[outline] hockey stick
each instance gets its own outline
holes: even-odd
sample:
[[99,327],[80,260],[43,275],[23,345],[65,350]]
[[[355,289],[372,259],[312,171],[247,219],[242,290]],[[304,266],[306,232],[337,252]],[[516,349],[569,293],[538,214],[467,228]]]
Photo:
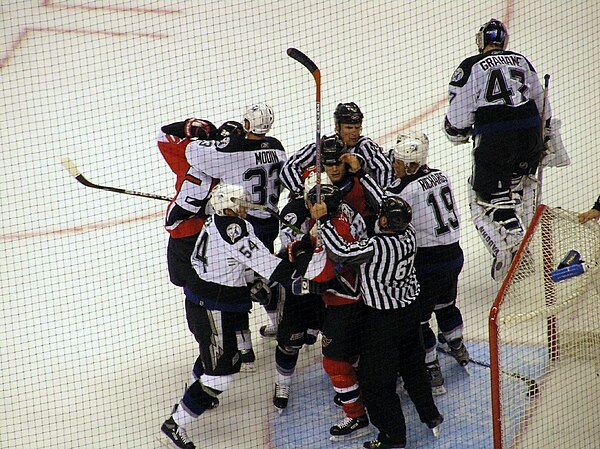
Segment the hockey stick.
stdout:
[[[86,178],[84,176],[73,161],[68,158],[63,158],[61,162],[63,166],[69,173],[73,177],[84,186],[101,190],[148,198],[166,201],[170,201],[173,199],[166,196],[142,192],[120,188],[101,185],[93,183]],[[277,213],[273,210],[265,206],[245,201],[241,205],[248,208],[266,211],[276,218],[296,233],[304,234],[300,229],[285,220]]]
[[316,153],[315,157],[316,179],[316,196],[317,202],[320,202],[321,166],[321,86],[321,80],[320,71],[316,64],[307,56],[299,50],[295,48],[287,48],[287,55],[294,59],[300,63],[310,71],[316,83],[316,138],[315,145]]
[[[508,376],[525,382],[528,388],[527,395],[529,397],[536,397],[539,393],[539,388],[536,380],[530,377],[521,374],[500,369],[500,372]],[[488,368],[492,368],[491,367],[490,363],[482,361],[469,357],[469,362],[473,363],[473,364]],[[437,350],[445,354],[450,355],[450,352],[445,350],[438,346]]]
[[[540,128],[541,135],[543,143],[544,137],[544,131],[546,119],[546,107],[548,95],[549,82],[550,76],[549,74],[545,74],[544,79],[544,90],[542,110],[541,119],[542,120]],[[538,166],[537,179],[537,186],[535,200],[535,205],[536,209],[541,203],[543,180],[543,166],[541,158]]]
[[86,179],[72,160],[68,158],[63,158],[61,162],[63,166],[77,181],[85,186],[101,190],[125,194],[133,196],[137,196],[166,201],[171,201],[171,198],[165,196],[136,191],[126,189],[95,184]]

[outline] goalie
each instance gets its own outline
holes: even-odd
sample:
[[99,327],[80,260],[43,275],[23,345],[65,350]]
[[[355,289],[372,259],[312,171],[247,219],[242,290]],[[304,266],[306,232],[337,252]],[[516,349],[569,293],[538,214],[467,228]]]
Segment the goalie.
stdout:
[[487,248],[494,258],[490,275],[499,282],[504,278],[535,210],[537,193],[542,179],[535,176],[539,166],[564,166],[571,163],[559,135],[560,121],[552,119],[551,107],[534,67],[524,55],[506,50],[509,36],[503,23],[493,18],[481,27],[475,38],[480,53],[463,60],[455,71],[449,84],[449,105],[444,123],[444,130],[449,140],[456,144],[467,143],[471,137],[473,144],[473,171],[469,181],[471,185],[470,205],[473,221]]

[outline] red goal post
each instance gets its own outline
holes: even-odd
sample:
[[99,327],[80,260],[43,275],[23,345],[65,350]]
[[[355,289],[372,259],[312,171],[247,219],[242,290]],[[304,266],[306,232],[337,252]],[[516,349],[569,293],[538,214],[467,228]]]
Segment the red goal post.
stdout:
[[[576,213],[540,204],[492,306],[489,315],[490,363],[494,449],[538,449],[544,447],[578,448],[597,445],[596,423],[600,421],[600,289],[600,227],[596,221],[579,225]],[[550,274],[570,250],[578,251],[588,270],[578,276],[555,284]]]

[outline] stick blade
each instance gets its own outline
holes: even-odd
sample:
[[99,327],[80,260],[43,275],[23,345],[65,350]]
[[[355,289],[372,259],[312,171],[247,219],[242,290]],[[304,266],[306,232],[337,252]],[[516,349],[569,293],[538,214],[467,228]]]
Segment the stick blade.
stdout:
[[292,47],[287,49],[287,55],[299,62],[303,65],[312,73],[318,72],[319,70],[317,66],[311,59],[298,49]]
[[81,175],[81,173],[78,169],[74,161],[67,157],[64,157],[61,161],[62,166],[68,171],[70,175],[76,178],[77,177]]

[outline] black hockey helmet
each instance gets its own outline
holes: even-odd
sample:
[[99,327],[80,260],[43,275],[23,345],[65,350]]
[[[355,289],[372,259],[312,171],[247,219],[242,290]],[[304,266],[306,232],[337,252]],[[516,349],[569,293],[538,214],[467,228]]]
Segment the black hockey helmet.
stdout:
[[476,36],[476,43],[480,54],[484,51],[485,47],[491,44],[498,46],[503,50],[507,48],[509,36],[506,28],[501,21],[492,18],[490,21],[481,26]]
[[382,201],[380,209],[379,216],[385,216],[387,220],[387,228],[396,232],[404,232],[412,220],[412,207],[404,200],[398,196],[385,196]]
[[357,104],[353,102],[349,102],[347,103],[339,103],[336,108],[334,112],[334,120],[336,125],[344,123],[345,124],[361,124],[363,120],[363,114]]
[[[328,215],[334,214],[338,211],[343,198],[341,190],[337,187],[332,184],[321,184],[320,187],[321,201],[325,203],[327,207]],[[307,197],[307,201],[311,204],[315,204],[317,201],[317,185],[309,190]]]
[[338,163],[340,156],[344,153],[348,152],[348,148],[339,135],[337,133],[331,136],[323,136],[321,140],[321,161],[323,165],[335,165]]

